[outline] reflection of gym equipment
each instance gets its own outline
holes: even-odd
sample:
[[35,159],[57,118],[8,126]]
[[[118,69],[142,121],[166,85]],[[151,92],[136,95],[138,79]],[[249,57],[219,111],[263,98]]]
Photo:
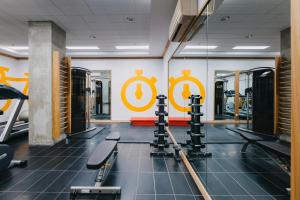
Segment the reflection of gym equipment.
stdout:
[[[0,126],[0,143],[4,142],[11,137],[12,137],[28,132],[28,122],[21,122],[16,122],[17,118],[19,115],[24,102],[24,101],[28,99],[28,96],[25,95],[19,91],[12,87],[11,87],[4,85],[0,85],[0,100],[15,99],[16,99],[16,103],[12,110],[7,122],[5,125]],[[27,121],[28,121],[28,118],[23,117],[21,118]]]
[[[252,118],[253,130],[262,133],[273,134],[274,122],[274,72],[273,68],[267,67],[260,67],[249,70],[240,72],[239,74],[243,74],[246,76],[247,86],[245,90],[245,95],[240,94],[239,101],[239,118],[243,119],[247,119],[247,128],[250,129],[250,120]],[[234,101],[234,90],[224,91],[224,113],[228,115],[235,116]],[[219,76],[218,75],[217,79],[226,82],[229,77],[235,77],[235,73]],[[252,78],[252,86],[251,88],[250,81]]]
[[[241,151],[242,153],[246,153],[248,145],[256,145],[258,146],[268,153],[272,155],[271,159],[276,163],[285,171],[290,171],[290,159],[291,155],[290,140],[290,136],[283,134],[278,137],[271,136],[264,134],[259,133],[245,129],[241,128],[227,128],[227,129],[237,133],[244,139],[247,141],[244,145]],[[278,160],[273,159],[274,155],[277,159]]]
[[218,116],[222,116],[224,113],[224,83],[225,85],[224,81],[216,81],[215,86],[215,115]]
[[96,98],[95,103],[96,113],[94,114],[98,115],[103,113],[103,92],[102,81],[98,80],[96,80],[95,83],[95,98]]
[[120,139],[120,134],[116,132],[107,136],[106,139],[99,144],[98,145],[90,156],[88,160],[86,165],[88,169],[99,170],[96,179],[94,186],[71,186],[70,195],[71,199],[75,199],[77,194],[86,194],[84,195],[93,194],[121,194],[121,187],[117,186],[103,186],[109,174],[109,173],[113,166],[117,157],[118,151],[117,144]]
[[168,124],[165,119],[165,116],[168,116],[168,114],[165,110],[166,105],[165,103],[165,99],[166,101],[167,97],[163,95],[159,95],[156,97],[158,100],[158,105],[157,103],[158,111],[155,112],[155,115],[158,116],[158,121],[155,122],[155,124],[158,128],[158,129],[154,131],[154,135],[156,139],[155,139],[151,145],[153,148],[154,146],[152,153],[151,151],[150,155],[155,156],[173,156],[173,153],[169,152],[167,152],[165,148],[169,148],[169,144],[167,140],[168,139],[168,135],[166,129],[166,128],[168,125]]
[[274,129],[274,72],[272,68],[267,69],[260,69],[253,71],[253,131],[269,134],[273,135]]
[[191,109],[192,110],[187,113],[191,115],[191,119],[189,123],[190,125],[190,130],[187,131],[187,133],[190,137],[190,140],[187,140],[187,148],[188,158],[191,159],[199,157],[211,156],[211,153],[203,152],[202,149],[206,148],[206,145],[202,142],[201,138],[204,138],[205,136],[201,131],[201,127],[205,125],[201,122],[201,116],[203,116],[203,114],[201,111],[201,106],[200,102],[202,98],[200,95],[192,95],[189,97],[190,101],[189,107],[190,105]]
[[[224,97],[225,95],[224,102],[225,106],[224,107],[224,113],[228,115],[234,116],[235,114],[235,106],[234,102],[235,92],[234,90],[228,90],[224,92]],[[239,110],[240,112],[239,117],[244,119],[247,118],[247,105],[246,96],[239,94]],[[250,108],[251,108],[250,104],[249,107]]]

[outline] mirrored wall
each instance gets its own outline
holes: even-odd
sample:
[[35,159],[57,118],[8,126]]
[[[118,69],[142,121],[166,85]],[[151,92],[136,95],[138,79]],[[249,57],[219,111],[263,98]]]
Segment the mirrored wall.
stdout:
[[[243,182],[243,178],[229,172],[248,173],[246,172],[257,173],[257,170],[268,171],[267,166],[281,170],[275,162],[261,161],[268,155],[265,151],[251,147],[249,154],[240,152],[246,140],[239,134],[229,129],[242,128],[251,131],[258,129],[274,138],[275,95],[275,57],[280,57],[282,32],[290,27],[289,1],[211,0],[200,15],[193,20],[187,32],[168,63],[168,101],[169,123],[170,129],[176,140],[181,146],[201,180],[212,196],[216,195],[221,197],[227,195],[229,199],[237,199],[230,196],[251,196],[246,187],[254,177],[249,177]],[[271,197],[274,193],[271,189],[289,185],[289,176],[283,175],[280,179],[280,185],[264,184],[254,179],[256,185]],[[235,189],[229,185],[236,185]],[[258,179],[267,179],[259,176]]]

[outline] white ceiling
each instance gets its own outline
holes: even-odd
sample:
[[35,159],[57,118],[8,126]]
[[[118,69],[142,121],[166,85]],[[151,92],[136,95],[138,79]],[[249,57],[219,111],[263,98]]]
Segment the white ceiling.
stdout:
[[[98,45],[103,55],[122,55],[122,53],[116,53],[115,45],[150,45],[149,56],[161,56],[166,43],[168,39],[168,29],[173,12],[177,1],[175,0],[0,0],[0,45],[6,45],[27,46],[28,21],[33,21],[52,20],[67,31],[67,46],[81,46]],[[135,19],[135,23],[130,23],[126,21],[126,17],[131,17]],[[95,35],[96,39],[90,38],[90,35]]]
[[[206,26],[203,27],[192,40],[188,45],[215,45],[219,47],[214,50],[209,50],[211,55],[218,56],[238,55],[245,56],[273,56],[280,52],[280,31],[290,26],[290,0],[225,0],[223,2],[213,15],[209,16]],[[270,48],[263,50],[231,50],[235,46],[242,46],[270,46]],[[223,22],[220,19],[225,16],[230,16],[229,21]],[[245,37],[250,34],[252,34],[252,38],[248,39]],[[179,52],[183,52],[181,47]],[[198,56],[194,55],[190,54],[190,56]]]
[[[81,55],[86,56],[92,55],[97,56],[135,56],[137,55],[114,49],[114,45],[150,45],[149,54],[143,54],[140,56],[161,56],[168,38],[168,29],[170,22],[177,0],[0,0],[0,45],[6,45],[27,46],[28,21],[52,20],[67,31],[67,46],[83,46],[96,45],[100,47],[100,52],[87,52]],[[272,56],[280,51],[280,30],[289,27],[290,9],[290,0],[224,0],[223,4],[217,9],[213,15],[209,17],[207,24],[207,35],[205,27],[194,37],[190,44],[204,45],[206,44],[219,46],[214,50],[209,50],[215,56],[245,55],[262,56]],[[232,47],[238,45],[266,45],[271,47],[265,50],[251,51],[232,50]],[[135,23],[130,23],[126,21],[126,17],[131,17],[135,19]],[[219,20],[225,16],[230,16],[230,20],[225,22]],[[249,39],[244,37],[250,34],[254,36]],[[92,35],[96,36],[96,40],[89,37]],[[200,56],[191,54],[190,56]]]

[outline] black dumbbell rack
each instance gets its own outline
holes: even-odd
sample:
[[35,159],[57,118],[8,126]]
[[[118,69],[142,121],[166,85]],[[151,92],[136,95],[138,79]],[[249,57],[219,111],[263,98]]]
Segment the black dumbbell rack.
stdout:
[[192,110],[187,113],[191,116],[191,120],[189,121],[190,127],[190,129],[186,133],[190,136],[190,140],[187,140],[187,150],[188,158],[191,159],[198,157],[204,157],[211,156],[211,153],[206,152],[202,151],[206,146],[202,141],[202,140],[205,136],[201,131],[201,127],[205,126],[204,125],[201,121],[201,116],[202,118],[203,114],[201,111],[201,106],[200,102],[202,98],[200,95],[192,95],[189,97],[190,101],[189,107],[190,105],[191,109]]
[[167,97],[163,95],[159,95],[156,97],[158,100],[158,105],[157,103],[158,111],[155,112],[155,115],[158,116],[158,121],[155,122],[156,127],[157,125],[157,130],[154,131],[154,137],[157,139],[154,139],[152,144],[151,145],[153,148],[150,154],[150,155],[155,156],[173,156],[173,154],[172,152],[168,152],[167,149],[169,146],[168,139],[168,135],[166,129],[166,128],[168,125],[168,124],[165,119],[165,116],[168,116],[168,114],[165,110],[166,105],[165,101],[167,98]]

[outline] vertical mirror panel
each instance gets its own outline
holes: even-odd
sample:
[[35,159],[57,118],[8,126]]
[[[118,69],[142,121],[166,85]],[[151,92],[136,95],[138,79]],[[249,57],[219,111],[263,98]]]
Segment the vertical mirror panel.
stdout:
[[[211,0],[204,12],[197,17],[169,62],[169,106],[169,121],[170,129],[210,196],[214,199],[288,199],[289,195],[286,190],[289,186],[290,179],[289,174],[290,163],[289,156],[281,153],[290,150],[290,144],[289,119],[284,119],[289,113],[289,102],[286,98],[290,95],[288,86],[289,64],[289,45],[288,32],[290,25],[290,2],[278,0],[257,1],[249,0]],[[200,102],[201,106],[197,107],[197,95],[201,96]]]

